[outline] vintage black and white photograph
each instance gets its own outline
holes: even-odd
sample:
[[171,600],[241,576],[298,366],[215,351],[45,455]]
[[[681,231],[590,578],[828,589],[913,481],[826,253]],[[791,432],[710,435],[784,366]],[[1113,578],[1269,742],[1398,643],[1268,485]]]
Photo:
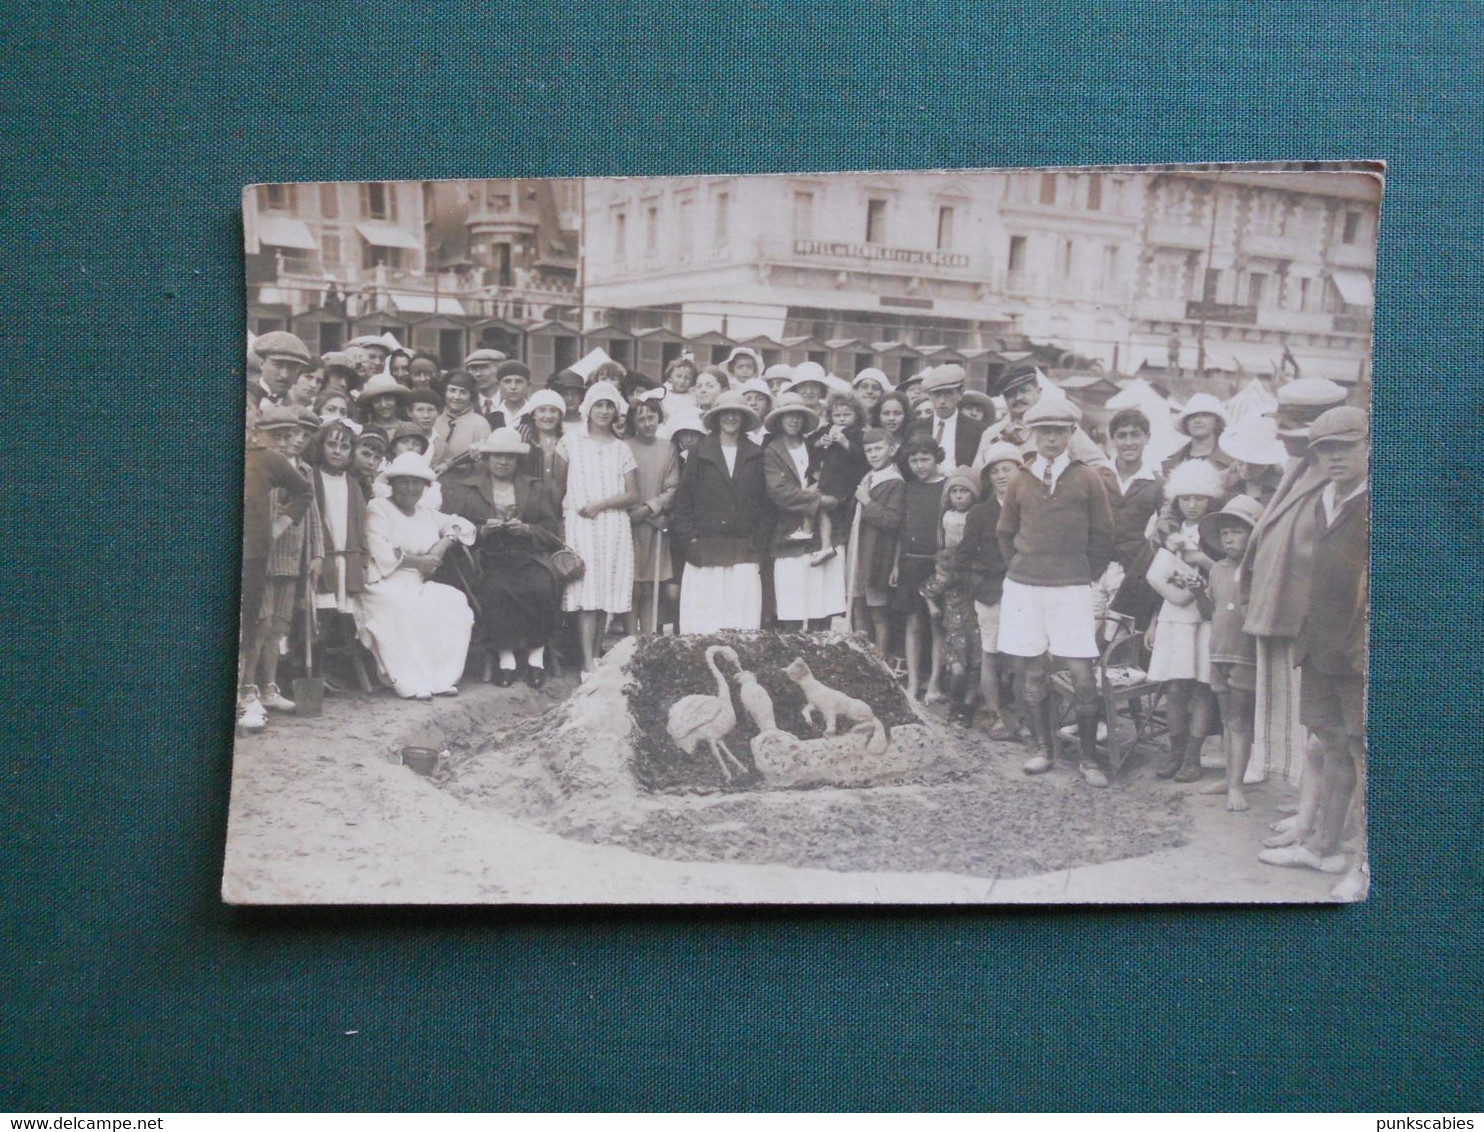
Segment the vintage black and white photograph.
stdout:
[[1314,903],[1364,900],[1371,348],[1381,177],[1376,167],[1214,165],[641,178],[260,184],[243,192],[246,294],[245,412],[240,654],[224,899],[241,904]]

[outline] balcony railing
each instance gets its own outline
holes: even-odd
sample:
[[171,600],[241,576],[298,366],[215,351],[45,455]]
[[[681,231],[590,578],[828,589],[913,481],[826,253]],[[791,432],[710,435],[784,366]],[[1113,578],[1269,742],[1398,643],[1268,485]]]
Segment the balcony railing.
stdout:
[[1242,325],[1256,325],[1258,310],[1256,306],[1197,301],[1191,301],[1186,303],[1186,319],[1192,321],[1210,321]]

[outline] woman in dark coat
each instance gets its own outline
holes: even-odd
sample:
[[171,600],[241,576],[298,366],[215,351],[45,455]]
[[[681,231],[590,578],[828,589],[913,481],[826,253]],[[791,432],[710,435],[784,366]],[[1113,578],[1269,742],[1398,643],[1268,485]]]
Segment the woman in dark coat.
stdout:
[[533,688],[540,688],[545,682],[545,647],[560,623],[561,588],[550,557],[561,546],[560,521],[548,491],[540,480],[517,473],[519,464],[530,448],[514,428],[501,428],[470,449],[484,460],[481,475],[465,477],[461,490],[446,497],[445,508],[473,522],[478,529],[476,552],[480,570],[474,586],[478,643],[497,655],[498,665],[490,678],[504,688],[514,683],[519,670],[517,654],[524,654],[525,680]]
[[672,532],[677,546],[683,548],[686,564],[681,587],[679,627],[681,633],[709,633],[724,629],[759,629],[763,607],[759,562],[767,547],[774,517],[764,481],[763,450],[744,434],[759,425],[756,415],[736,392],[722,393],[703,419],[709,433],[695,448],[687,461],[672,507]]

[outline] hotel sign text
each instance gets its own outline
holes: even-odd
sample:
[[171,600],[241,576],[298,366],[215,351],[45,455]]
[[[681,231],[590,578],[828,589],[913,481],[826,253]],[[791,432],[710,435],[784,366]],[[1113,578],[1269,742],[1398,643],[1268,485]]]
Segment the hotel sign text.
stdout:
[[925,251],[885,247],[874,245],[806,239],[795,239],[792,249],[796,255],[813,255],[878,261],[894,263],[940,267],[968,267],[969,257],[963,254],[935,251]]

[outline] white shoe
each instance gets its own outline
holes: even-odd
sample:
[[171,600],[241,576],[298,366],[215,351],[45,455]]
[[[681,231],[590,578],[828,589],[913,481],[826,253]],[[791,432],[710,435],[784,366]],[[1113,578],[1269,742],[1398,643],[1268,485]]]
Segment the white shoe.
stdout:
[[262,705],[271,710],[282,712],[293,712],[296,708],[296,704],[284,697],[276,684],[266,684],[262,690],[261,701]]
[[245,700],[240,706],[237,719],[237,727],[245,732],[252,733],[260,732],[266,729],[268,722],[267,714],[263,704],[254,696]]

